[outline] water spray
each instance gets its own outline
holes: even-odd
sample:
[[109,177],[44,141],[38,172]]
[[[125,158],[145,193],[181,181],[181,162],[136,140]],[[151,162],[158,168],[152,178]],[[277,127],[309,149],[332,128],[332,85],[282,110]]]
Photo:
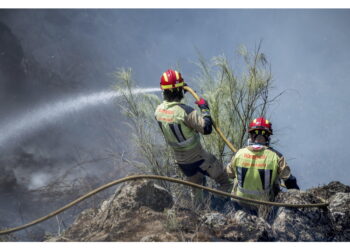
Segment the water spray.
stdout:
[[[49,103],[38,107],[28,112],[23,113],[4,124],[0,124],[0,147],[3,147],[9,140],[13,140],[15,138],[22,138],[27,134],[40,129],[48,124],[51,124],[66,115],[72,113],[77,112],[90,106],[96,105],[109,102],[114,98],[121,96],[123,93],[116,91],[103,91],[98,93],[84,94],[78,96],[66,98],[63,100],[59,100],[53,103]],[[160,91],[160,88],[136,88],[131,90],[132,94],[140,94]]]

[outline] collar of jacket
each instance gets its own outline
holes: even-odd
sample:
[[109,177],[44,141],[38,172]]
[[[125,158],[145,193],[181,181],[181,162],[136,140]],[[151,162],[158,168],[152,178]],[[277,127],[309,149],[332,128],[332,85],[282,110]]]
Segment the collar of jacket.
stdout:
[[182,104],[182,102],[178,102],[172,101],[174,102],[163,101],[164,106],[167,108],[169,108],[179,104]]

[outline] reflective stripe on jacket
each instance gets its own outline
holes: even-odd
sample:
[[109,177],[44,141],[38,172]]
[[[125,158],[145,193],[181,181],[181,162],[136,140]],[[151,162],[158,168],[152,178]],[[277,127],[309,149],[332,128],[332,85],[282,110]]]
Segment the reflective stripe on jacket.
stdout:
[[196,110],[186,105],[179,102],[169,102],[165,101],[157,107],[155,112],[155,116],[167,142],[174,150],[179,151],[186,151],[192,149],[200,144],[200,140],[198,132],[204,133],[204,125],[205,123],[202,117],[198,116]]
[[239,150],[236,154],[227,168],[228,175],[231,177],[236,177],[235,182],[237,182],[233,191],[236,195],[243,197],[264,200],[270,200],[273,193],[273,186],[279,178],[284,179],[288,178],[290,175],[290,170],[281,154],[271,148],[263,146],[249,146]]

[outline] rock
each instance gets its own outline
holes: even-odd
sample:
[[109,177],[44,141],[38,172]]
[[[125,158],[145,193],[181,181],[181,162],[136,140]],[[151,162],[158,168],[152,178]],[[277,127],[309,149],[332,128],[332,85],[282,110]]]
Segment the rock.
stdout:
[[70,242],[71,240],[62,236],[53,236],[55,237],[51,237],[47,240],[45,241],[50,242]]
[[223,214],[216,212],[212,213],[208,213],[204,214],[201,218],[204,223],[209,226],[216,229],[220,229],[226,224],[227,220],[227,219]]
[[169,208],[173,205],[173,201],[172,196],[167,190],[151,182],[147,182],[147,184],[142,188],[136,189],[136,191],[135,202],[139,202],[141,206],[146,206],[156,211],[162,212],[165,208]]
[[324,201],[317,195],[329,198],[330,205],[326,208],[308,208],[262,207],[259,212],[261,217],[256,216],[239,209],[234,202],[227,202],[222,212],[214,211],[207,208],[195,210],[185,207],[179,206],[180,202],[173,206],[172,196],[168,191],[149,180],[141,180],[121,185],[109,199],[102,202],[98,209],[88,209],[81,213],[74,223],[61,236],[52,238],[47,241],[140,241],[144,242],[163,241],[169,242],[178,241],[321,241],[350,241],[350,192],[346,192],[349,187],[337,182],[333,182],[325,186],[306,191],[290,190],[278,194],[275,201],[291,204],[301,204],[320,203]]
[[170,208],[173,204],[172,195],[165,189],[157,185],[153,181],[141,180],[137,180],[139,181],[134,181],[129,184],[122,185],[121,187],[117,189],[114,195],[103,207],[108,207],[112,206],[113,208],[122,209],[135,209],[141,206],[146,206],[156,211],[162,211],[166,208]]
[[202,218],[207,225],[209,225],[214,232],[216,237],[215,241],[255,241],[253,242],[262,241],[272,241],[273,239],[271,227],[265,220],[256,216],[250,215],[243,211],[236,211],[225,215],[218,213],[209,213],[205,214]]
[[164,233],[166,234],[156,234],[148,235],[144,237],[139,241],[143,242],[175,242],[180,240],[172,234],[168,233]]
[[332,181],[334,182],[331,182],[327,185],[320,187],[314,188],[307,190],[307,192],[314,195],[326,200],[337,193],[341,192],[344,193],[350,193],[350,186],[345,185],[337,181]]
[[334,227],[333,228],[335,235],[334,240],[337,241],[349,241],[350,239],[350,193],[337,193],[331,197],[330,200],[330,204],[328,208],[329,212],[329,216],[332,223],[330,224]]
[[[276,214],[274,217],[272,225],[274,236],[279,241],[326,241],[331,233],[330,221],[327,214],[327,210],[323,208],[289,208],[281,207],[275,210]],[[277,202],[281,202],[293,204],[305,204],[322,202],[321,200],[309,193],[302,191],[292,190],[287,192],[279,193],[276,199]]]
[[[69,237],[62,236],[62,240],[64,237],[64,241],[70,241],[67,239],[71,238],[72,240],[75,239],[82,239],[87,235],[89,234],[91,229],[93,228],[93,224],[96,216],[97,214],[97,209],[86,209],[80,214],[76,220],[75,220],[70,228],[72,230],[68,233]],[[61,242],[61,239],[57,240]]]
[[241,211],[239,211],[234,214],[233,219],[233,223],[237,225],[237,228],[233,227],[233,229],[234,229],[241,234],[240,239],[243,239],[245,241],[270,241],[274,240],[272,230],[270,225],[262,218],[252,215],[245,213],[247,212]]
[[167,190],[157,185],[152,181],[140,180],[122,185],[116,189],[114,195],[102,203],[99,209],[88,209],[83,211],[68,230],[63,234],[64,239],[79,239],[79,241],[123,241],[125,237],[133,241],[138,241],[145,235],[138,236],[138,231],[143,230],[147,227],[154,227],[148,232],[156,231],[163,228],[161,221],[165,216],[161,212],[166,208],[170,208],[173,204],[172,196]]

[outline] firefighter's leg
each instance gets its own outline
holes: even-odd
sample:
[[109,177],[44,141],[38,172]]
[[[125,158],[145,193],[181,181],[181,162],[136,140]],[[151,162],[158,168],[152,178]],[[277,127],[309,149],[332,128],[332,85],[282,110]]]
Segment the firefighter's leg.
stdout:
[[233,183],[230,182],[227,174],[225,170],[223,165],[216,159],[216,157],[208,153],[204,163],[201,165],[201,169],[205,171],[209,176],[210,178],[214,179],[217,184],[219,185],[218,189],[222,191],[230,193],[232,191]]
[[[215,181],[218,185],[218,189],[222,191],[230,193],[232,190],[232,186],[233,186],[229,180],[228,176],[223,166],[216,158],[216,157],[210,154],[206,154],[205,160],[204,162],[200,167],[206,175],[215,180]],[[226,196],[218,195],[215,194],[211,196],[211,208],[216,210],[221,211],[223,210],[226,202],[230,200],[230,198]]]
[[[204,200],[205,199],[203,190],[198,188],[191,188],[191,196],[192,204],[194,208],[197,208],[202,205],[202,204]],[[186,177],[186,180],[200,185],[205,185],[205,177],[202,173],[198,172],[197,173],[189,177]]]
[[226,172],[222,172],[214,179],[219,185],[219,190],[229,193],[231,193],[233,185],[229,180],[228,176]]

